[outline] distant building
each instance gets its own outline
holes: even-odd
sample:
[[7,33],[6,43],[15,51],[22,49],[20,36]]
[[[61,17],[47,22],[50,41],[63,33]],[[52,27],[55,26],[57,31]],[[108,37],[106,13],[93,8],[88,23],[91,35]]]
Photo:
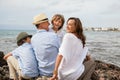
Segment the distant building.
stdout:
[[120,31],[120,28],[116,27],[86,27],[88,28],[84,28],[84,30],[89,31]]

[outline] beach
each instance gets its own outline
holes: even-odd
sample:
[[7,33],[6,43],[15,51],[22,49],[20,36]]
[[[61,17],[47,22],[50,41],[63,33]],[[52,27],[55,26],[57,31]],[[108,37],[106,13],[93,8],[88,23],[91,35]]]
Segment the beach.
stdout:
[[[88,46],[89,50],[89,52],[94,59],[103,61],[104,62],[110,63],[116,65],[120,67],[120,32],[110,31],[85,31],[86,39],[86,46]],[[0,30],[0,51],[3,51],[5,54],[12,51],[13,50],[17,47],[16,42],[16,36],[19,34],[17,33],[23,32],[21,31],[28,32],[30,34],[34,35],[36,31],[34,30]]]

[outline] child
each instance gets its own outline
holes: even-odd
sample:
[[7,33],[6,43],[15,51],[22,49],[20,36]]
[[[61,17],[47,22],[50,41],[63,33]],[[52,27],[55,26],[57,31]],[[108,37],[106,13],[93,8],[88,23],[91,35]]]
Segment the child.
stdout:
[[19,78],[19,80],[23,79],[21,78],[26,79],[28,79],[38,76],[37,62],[35,57],[34,54],[33,50],[30,43],[32,35],[29,35],[25,32],[21,32],[17,37],[17,44],[19,47],[14,50],[13,51],[9,53],[4,56],[4,59],[7,60],[8,66],[9,66],[10,80],[17,80],[17,76],[16,73],[18,74]]
[[59,14],[55,14],[52,18],[51,22],[52,24],[52,28],[48,30],[51,32],[55,32],[58,36],[61,44],[62,40],[62,39],[65,33],[62,28],[63,28],[63,27],[65,20],[63,15]]

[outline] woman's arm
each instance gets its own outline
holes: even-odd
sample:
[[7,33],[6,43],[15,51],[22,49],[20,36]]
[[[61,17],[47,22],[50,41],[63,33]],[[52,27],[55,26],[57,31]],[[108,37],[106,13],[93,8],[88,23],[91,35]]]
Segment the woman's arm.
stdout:
[[52,78],[49,80],[57,80],[58,79],[57,74],[58,76],[58,68],[60,64],[63,57],[62,55],[58,55],[56,59],[55,67],[54,70]]

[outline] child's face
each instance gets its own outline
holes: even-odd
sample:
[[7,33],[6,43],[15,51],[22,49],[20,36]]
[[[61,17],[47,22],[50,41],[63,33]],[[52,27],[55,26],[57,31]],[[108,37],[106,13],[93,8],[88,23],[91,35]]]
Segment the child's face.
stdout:
[[56,20],[54,20],[53,23],[53,27],[57,29],[62,25],[62,20],[60,19]]

